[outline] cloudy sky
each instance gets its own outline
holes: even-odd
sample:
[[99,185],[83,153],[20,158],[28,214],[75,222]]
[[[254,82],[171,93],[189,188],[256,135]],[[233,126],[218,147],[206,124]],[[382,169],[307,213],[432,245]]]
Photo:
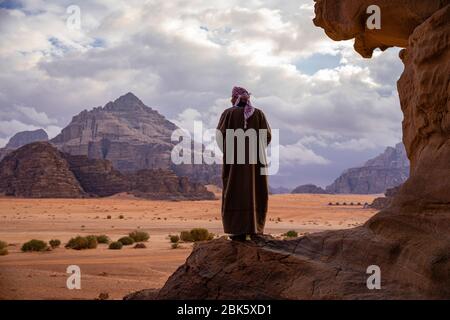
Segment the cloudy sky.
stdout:
[[[190,128],[195,120],[204,121],[205,125],[214,128],[222,111],[229,106],[229,95],[233,85],[245,86],[253,93],[254,104],[265,112],[272,128],[280,130],[281,172],[272,178],[271,185],[291,187],[307,183],[315,183],[322,186],[329,184],[346,168],[356,166],[400,141],[402,116],[396,91],[396,82],[403,68],[395,48],[382,53],[377,52],[372,60],[361,59],[352,49],[352,42],[333,42],[326,37],[323,31],[312,24],[313,0],[252,0],[248,1],[220,0],[175,0],[169,1],[143,0],[94,0],[86,1],[0,0],[0,146],[4,145],[12,135],[19,131],[44,128],[52,138],[80,111],[102,105],[130,91],[134,93],[144,102],[178,124]],[[80,29],[69,28],[67,8],[71,5],[79,5],[81,16]]]

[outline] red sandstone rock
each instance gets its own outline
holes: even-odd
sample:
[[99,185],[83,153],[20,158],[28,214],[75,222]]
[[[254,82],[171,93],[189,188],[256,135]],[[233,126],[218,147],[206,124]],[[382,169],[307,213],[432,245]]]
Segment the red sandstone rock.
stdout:
[[56,148],[45,142],[37,142],[25,146],[7,155],[0,163],[0,193],[13,196],[32,198],[80,198],[86,195],[76,178],[70,170],[68,165]]

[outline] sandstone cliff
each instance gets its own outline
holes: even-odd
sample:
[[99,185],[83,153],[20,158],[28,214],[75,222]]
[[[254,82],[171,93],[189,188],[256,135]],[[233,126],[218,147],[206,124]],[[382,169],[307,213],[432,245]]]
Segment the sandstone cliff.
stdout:
[[191,181],[200,182],[206,184],[216,181],[221,172],[221,166],[195,165],[173,165],[170,156],[172,150],[175,144],[171,140],[172,132],[179,128],[156,111],[147,106],[132,93],[128,93],[115,101],[89,111],[85,110],[73,118],[71,123],[56,137],[50,141],[62,151],[74,155],[84,155],[93,159],[103,159],[111,161],[114,167],[122,172],[135,172],[140,170],[155,169],[173,170],[180,176],[188,176]]
[[348,169],[331,185],[326,188],[327,193],[342,194],[378,194],[383,193],[388,189],[401,185],[406,181],[409,175],[410,168],[408,159],[403,144],[399,144],[394,148],[388,147],[384,153],[373,159],[368,161],[361,167]]
[[[391,206],[368,221],[364,226],[348,230],[327,232],[309,235],[292,241],[276,241],[268,239],[257,243],[243,244],[217,240],[196,246],[192,254],[158,293],[158,299],[232,299],[255,298],[292,299],[450,299],[450,66],[450,1],[444,0],[395,0],[377,1],[384,15],[385,27],[375,31],[365,30],[365,9],[373,2],[362,0],[316,0],[316,25],[324,28],[329,36],[337,41],[356,37],[355,49],[364,56],[370,56],[374,48],[394,46],[407,47],[401,54],[405,69],[398,86],[402,109],[404,113],[403,139],[411,165],[411,176],[400,189]],[[381,290],[369,290],[366,285],[367,269],[371,264],[381,268]],[[144,293],[133,298],[143,299],[155,297]]]

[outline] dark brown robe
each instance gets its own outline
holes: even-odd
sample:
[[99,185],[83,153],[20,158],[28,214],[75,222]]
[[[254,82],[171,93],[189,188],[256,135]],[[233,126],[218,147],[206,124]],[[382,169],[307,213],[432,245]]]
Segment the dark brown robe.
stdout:
[[[261,147],[266,155],[266,149],[271,140],[271,134],[269,125],[263,112],[256,108],[254,114],[247,120],[247,130],[244,129],[244,107],[234,107],[224,111],[219,122],[217,129],[222,133],[223,141],[222,145],[218,142],[221,147],[224,154],[222,178],[223,183],[222,206],[222,218],[225,233],[234,235],[249,234],[263,234],[268,207],[268,176],[261,174],[261,169],[266,166],[259,155]],[[259,136],[257,140],[258,153],[257,164],[251,164],[249,156],[250,145],[248,137],[246,138],[245,147],[245,164],[238,164],[237,157],[237,138],[235,138],[234,149],[234,164],[227,164],[226,132],[227,128],[235,130],[241,129],[246,131],[254,128],[258,134],[260,129],[267,129],[267,143],[261,146]]]

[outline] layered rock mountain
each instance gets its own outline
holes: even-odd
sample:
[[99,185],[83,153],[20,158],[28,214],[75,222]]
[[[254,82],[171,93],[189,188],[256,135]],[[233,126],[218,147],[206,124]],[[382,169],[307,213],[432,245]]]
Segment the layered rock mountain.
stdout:
[[147,106],[132,93],[129,93],[102,107],[97,107],[90,111],[85,110],[73,118],[70,124],[56,137],[50,141],[62,151],[74,155],[83,155],[93,159],[102,159],[111,161],[114,167],[122,172],[135,172],[140,170],[157,169],[172,170],[180,176],[186,176],[192,181],[207,184],[217,180],[221,173],[221,166],[197,165],[186,164],[178,166],[173,164],[171,160],[171,152],[175,144],[171,140],[172,133],[179,128],[156,111]]
[[25,146],[8,154],[0,163],[0,193],[10,196],[24,197],[29,198],[80,198],[86,196],[86,194],[71,170],[67,162],[56,149],[49,144],[37,142]]
[[375,158],[368,161],[361,167],[348,169],[338,178],[331,185],[326,188],[327,193],[340,194],[377,194],[384,193],[387,189],[395,187],[404,183],[409,176],[410,167],[404,146],[401,142],[394,147],[388,147],[385,152]]
[[[450,1],[444,0],[387,0],[377,1],[387,25],[380,30],[366,30],[367,7],[373,2],[362,0],[316,0],[315,24],[325,29],[326,33],[335,40],[346,40],[356,38],[355,49],[364,56],[370,56],[374,48],[394,46],[407,47],[400,53],[405,69],[398,83],[401,106],[404,114],[403,139],[411,165],[411,175],[395,196],[390,206],[376,215],[363,226],[347,230],[333,231],[307,235],[292,241],[261,240],[254,243],[235,243],[221,239],[196,246],[191,256],[170,278],[156,296],[159,299],[306,299],[450,299],[450,90]],[[381,271],[381,290],[369,290],[367,283],[369,266],[378,266]],[[156,295],[143,293],[130,298],[153,299]]]
[[4,148],[0,148],[0,161],[10,152],[19,148],[27,144],[39,141],[48,141],[49,138],[45,130],[40,129],[33,131],[26,131],[20,132],[16,134],[12,137]]
[[198,183],[192,183],[187,177],[179,177],[173,172],[169,170],[142,170],[136,173],[122,173],[114,168],[111,162],[107,160],[91,159],[85,156],[75,156],[61,152],[49,143],[43,142],[36,142],[25,146],[7,155],[0,163],[0,193],[10,196],[30,198],[70,198],[93,197],[106,197],[121,193],[129,193],[139,197],[163,200],[214,200],[214,194],[207,191],[206,187]]

